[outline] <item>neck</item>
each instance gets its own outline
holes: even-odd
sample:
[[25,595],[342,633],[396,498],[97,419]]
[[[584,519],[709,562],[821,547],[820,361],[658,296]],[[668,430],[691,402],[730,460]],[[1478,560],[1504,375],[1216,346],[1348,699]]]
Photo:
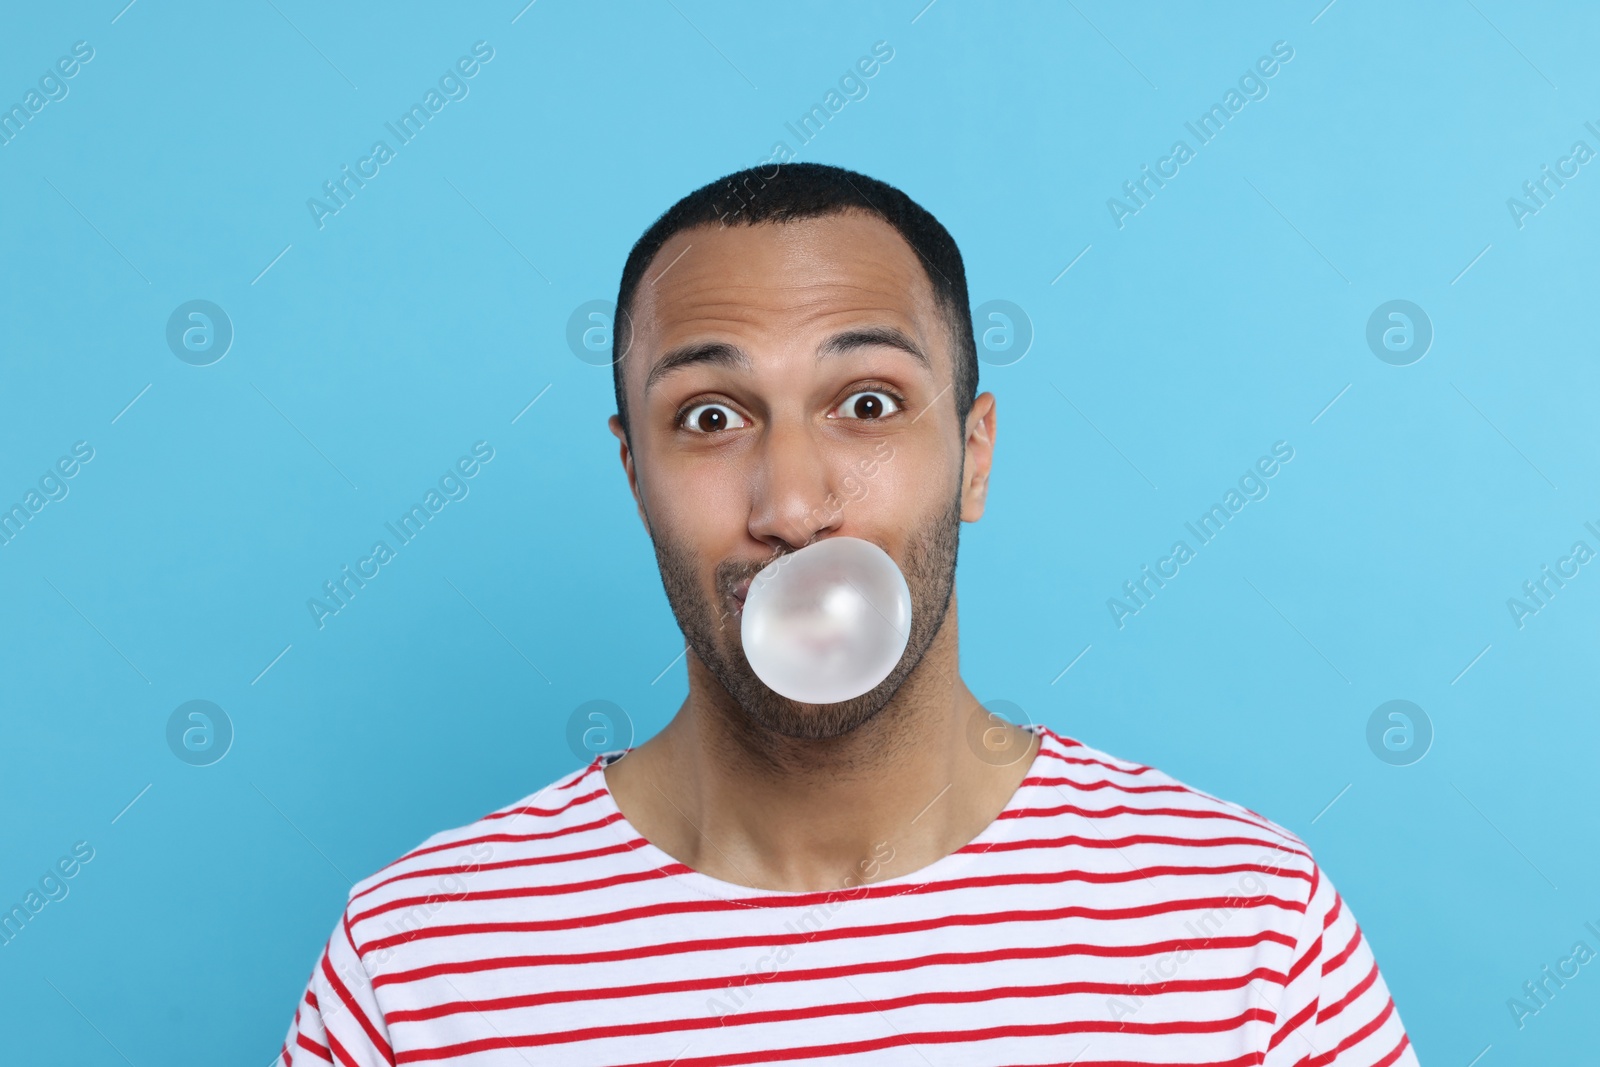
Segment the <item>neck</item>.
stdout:
[[734,884],[784,892],[835,889],[915,872],[969,842],[1002,810],[1031,764],[1035,740],[1019,727],[1005,726],[1003,749],[983,749],[984,731],[998,727],[959,676],[955,595],[951,596],[943,624],[919,663],[880,712],[856,730],[834,739],[810,740],[773,735],[754,726],[691,650],[689,656],[690,693],[674,719],[657,735],[606,770],[607,782],[620,811],[652,844],[697,871]]

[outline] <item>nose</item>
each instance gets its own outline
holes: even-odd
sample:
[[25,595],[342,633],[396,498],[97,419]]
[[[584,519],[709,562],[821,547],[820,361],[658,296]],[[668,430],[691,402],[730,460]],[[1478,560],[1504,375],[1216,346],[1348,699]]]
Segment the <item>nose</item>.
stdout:
[[794,551],[839,528],[843,514],[832,491],[833,467],[826,448],[808,426],[771,423],[757,452],[756,467],[750,474],[752,494],[749,533],[775,551]]

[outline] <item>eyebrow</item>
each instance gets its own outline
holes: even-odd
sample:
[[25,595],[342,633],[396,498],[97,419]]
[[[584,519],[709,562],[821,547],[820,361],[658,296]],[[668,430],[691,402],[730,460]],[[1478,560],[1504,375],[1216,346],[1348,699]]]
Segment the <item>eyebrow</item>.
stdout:
[[[667,353],[649,371],[644,388],[645,396],[662,380],[679,369],[692,365],[705,364],[749,370],[750,364],[749,355],[736,345],[724,342],[697,342],[681,346]],[[866,347],[891,347],[907,353],[931,374],[931,359],[912,338],[897,328],[885,326],[873,326],[847,330],[829,337],[818,349],[818,358],[846,354]]]

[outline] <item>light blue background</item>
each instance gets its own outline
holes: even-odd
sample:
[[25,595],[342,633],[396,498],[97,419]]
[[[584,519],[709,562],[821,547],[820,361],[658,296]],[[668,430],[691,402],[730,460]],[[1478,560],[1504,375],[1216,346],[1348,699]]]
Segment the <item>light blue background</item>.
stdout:
[[[80,839],[97,854],[0,954],[6,1062],[52,1064],[261,1063],[273,1056],[349,886],[438,830],[470,821],[575,767],[566,720],[586,700],[616,701],[647,737],[683,697],[682,646],[609,435],[610,373],[568,350],[567,316],[586,300],[612,298],[630,242],[672,201],[707,180],[767,158],[774,143],[896,183],[938,216],[962,245],[974,305],[1005,298],[1026,309],[1036,336],[1025,359],[982,371],[999,400],[998,451],[988,514],[964,529],[959,574],[965,677],[981,698],[1012,700],[1034,720],[1264,813],[1307,839],[1361,921],[1425,1064],[1563,1064],[1594,1056],[1600,965],[1589,965],[1519,1032],[1505,1003],[1600,921],[1595,642],[1600,566],[1589,566],[1519,630],[1505,602],[1599,523],[1594,229],[1600,218],[1600,163],[1591,163],[1519,230],[1505,202],[1600,123],[1595,9],[1583,4],[1231,4],[1226,11],[917,1],[759,8],[695,0],[583,5],[563,0],[333,10],[304,0],[110,3],[11,6],[0,24],[0,103],[11,104],[80,39],[95,56],[0,154],[0,503],[10,505],[80,439],[96,456],[0,555],[1,905],[10,907]],[[1279,439],[1295,458],[1141,613],[1117,629],[1105,604]],[[480,439],[496,458],[320,632],[305,604]],[[468,87],[319,231],[305,204],[480,39],[496,51]],[[1176,139],[1280,39],[1295,58],[1121,230],[1105,202]],[[227,357],[206,368],[180,362],[163,339],[169,313],[192,298],[225,307],[237,333]],[[1397,297],[1422,305],[1437,332],[1426,358],[1402,368],[1379,361],[1363,339],[1372,309]],[[219,703],[237,732],[226,758],[188,767],[166,747],[167,716],[191,698]],[[1397,697],[1422,706],[1437,735],[1420,763],[1390,767],[1366,747],[1367,716]],[[881,39],[895,56],[807,146],[785,130]]]

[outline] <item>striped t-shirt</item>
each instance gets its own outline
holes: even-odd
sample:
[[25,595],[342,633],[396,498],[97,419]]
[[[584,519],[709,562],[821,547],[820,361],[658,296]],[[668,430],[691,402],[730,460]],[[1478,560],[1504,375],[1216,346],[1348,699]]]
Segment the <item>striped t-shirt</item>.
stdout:
[[693,871],[644,839],[622,816],[606,786],[603,768],[625,751],[606,752],[531,796],[424,843],[356,886],[310,977],[279,1058],[284,1065],[444,1063],[488,1067],[543,1065],[702,1067],[748,1064],[1141,1066],[1155,1064],[1374,1067],[1417,1063],[1401,1021],[1356,919],[1298,837],[1250,811],[1036,725],[1041,742],[1027,775],[1000,815],[969,844],[911,874],[815,893],[746,888]]

